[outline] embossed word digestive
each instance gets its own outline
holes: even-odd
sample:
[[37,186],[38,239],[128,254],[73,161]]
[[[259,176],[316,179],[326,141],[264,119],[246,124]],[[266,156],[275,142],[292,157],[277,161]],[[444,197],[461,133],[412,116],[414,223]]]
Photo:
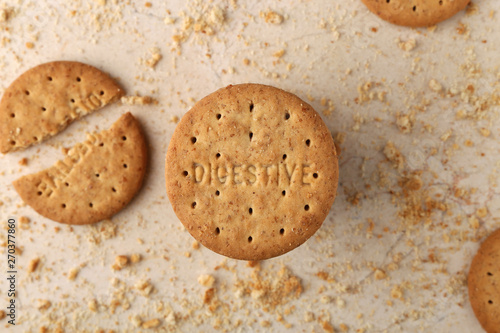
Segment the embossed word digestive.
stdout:
[[250,185],[273,186],[289,186],[298,185],[303,186],[311,185],[316,177],[317,179],[319,174],[315,172],[313,165],[301,163],[251,164],[221,164],[203,163],[193,162],[189,169],[183,172],[184,176],[192,175],[190,181],[199,185]]

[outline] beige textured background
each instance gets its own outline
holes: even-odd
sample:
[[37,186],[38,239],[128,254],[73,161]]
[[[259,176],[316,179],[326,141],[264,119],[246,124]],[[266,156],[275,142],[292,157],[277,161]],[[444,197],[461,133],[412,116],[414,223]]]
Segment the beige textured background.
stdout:
[[[149,105],[114,104],[70,126],[66,131],[42,145],[0,157],[0,216],[4,229],[8,216],[29,218],[17,228],[17,244],[23,251],[18,256],[18,332],[56,331],[151,331],[332,332],[477,332],[481,331],[468,302],[465,277],[472,257],[484,237],[500,226],[500,201],[498,183],[500,65],[497,3],[492,0],[478,0],[465,11],[431,29],[410,29],[390,25],[371,14],[360,1],[149,1],[74,1],[69,4],[52,1],[15,1],[0,1],[0,87],[2,91],[22,72],[40,63],[53,60],[78,60],[98,67],[119,80],[129,96],[151,96],[156,102]],[[199,99],[225,85],[245,82],[270,84],[292,92],[309,102],[321,115],[342,149],[339,194],[323,227],[306,244],[284,256],[258,264],[229,260],[196,245],[175,217],[164,190],[164,156],[177,120]],[[85,131],[107,129],[124,111],[130,111],[141,121],[147,134],[151,158],[144,188],[130,205],[111,220],[91,226],[71,227],[44,219],[23,204],[11,185],[13,179],[49,166],[63,156],[61,149],[83,140]],[[6,279],[0,278],[0,307],[7,303]],[[29,274],[30,262],[39,258],[38,266]],[[28,165],[17,164],[25,157]],[[5,272],[5,255],[0,264]]]

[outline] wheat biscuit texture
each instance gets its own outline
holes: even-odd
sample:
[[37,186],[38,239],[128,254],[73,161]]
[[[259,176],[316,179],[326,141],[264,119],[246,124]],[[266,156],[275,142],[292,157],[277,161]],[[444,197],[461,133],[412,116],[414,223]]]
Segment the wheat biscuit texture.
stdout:
[[302,244],[316,232],[328,214],[336,195],[338,180],[338,161],[334,143],[328,128],[314,109],[295,95],[270,86],[255,84],[243,84],[225,87],[205,97],[186,113],[177,126],[169,145],[166,160],[166,184],[168,196],[177,216],[191,234],[204,245],[215,252],[233,258],[247,260],[263,260],[283,254]]
[[113,79],[103,72],[96,68],[79,62],[59,61],[39,65],[27,71],[15,80],[6,90],[0,102],[0,152],[5,153],[22,149],[42,141],[58,133],[67,127],[71,122],[104,106],[115,101],[123,95],[123,91]]
[[432,26],[453,16],[466,7],[470,0],[383,0],[362,0],[369,10],[377,15],[381,18],[393,24],[411,27],[421,27]]
[[472,261],[468,277],[468,281],[469,299],[473,310],[478,320],[487,333],[500,333],[500,229],[491,234],[482,244]]
[[24,201],[40,214],[52,220],[64,223],[77,225],[94,223],[110,217],[120,211],[124,206],[128,204],[141,187],[146,169],[147,161],[147,152],[145,140],[138,121],[130,113],[126,113],[115,122],[110,129],[94,134],[89,134],[87,140],[74,146],[63,160],[58,161],[54,166],[34,174],[27,175],[20,178],[13,183],[16,190]]

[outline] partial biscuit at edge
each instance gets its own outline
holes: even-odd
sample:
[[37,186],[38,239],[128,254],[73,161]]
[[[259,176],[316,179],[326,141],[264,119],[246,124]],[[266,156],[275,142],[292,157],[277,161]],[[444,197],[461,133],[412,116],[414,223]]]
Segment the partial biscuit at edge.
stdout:
[[447,19],[453,16],[465,8],[470,2],[470,0],[434,0],[430,1],[426,0],[362,0],[369,10],[384,20],[397,25],[412,27],[426,27],[434,25]]
[[476,317],[481,325],[487,333],[500,333],[500,229],[492,233],[481,245],[471,264],[468,277],[468,287],[470,303]]

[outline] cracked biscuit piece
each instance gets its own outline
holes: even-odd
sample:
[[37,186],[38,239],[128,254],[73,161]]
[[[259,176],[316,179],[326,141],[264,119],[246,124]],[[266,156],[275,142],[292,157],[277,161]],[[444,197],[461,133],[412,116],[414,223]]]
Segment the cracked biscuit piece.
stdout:
[[0,152],[5,153],[22,149],[42,141],[60,132],[75,120],[119,99],[123,94],[123,90],[108,75],[96,68],[79,62],[57,61],[39,65],[25,72],[12,83],[6,90],[0,102]]
[[319,229],[329,212],[336,195],[338,180],[338,159],[332,136],[318,113],[309,105],[295,95],[270,86],[255,84],[242,84],[225,87],[204,98],[185,114],[177,126],[169,145],[166,160],[166,184],[168,196],[177,216],[194,238],[213,251],[232,258],[247,260],[261,260],[281,255],[301,245]]
[[66,157],[58,162],[53,166],[37,173],[24,176],[13,182],[14,187],[25,203],[30,206],[41,215],[58,222],[77,225],[94,223],[111,217],[128,204],[141,187],[146,169],[147,159],[147,150],[145,140],[138,122],[131,113],[126,113],[115,122],[110,129],[94,134],[89,134],[87,139],[83,143],[79,143],[69,150]]
[[453,16],[466,7],[470,0],[383,0],[362,0],[369,10],[381,18],[393,24],[411,27],[425,27],[434,25]]
[[481,325],[487,333],[500,333],[500,233],[500,229],[492,233],[481,245],[471,264],[468,277],[468,283],[469,299],[473,310],[477,318]]

